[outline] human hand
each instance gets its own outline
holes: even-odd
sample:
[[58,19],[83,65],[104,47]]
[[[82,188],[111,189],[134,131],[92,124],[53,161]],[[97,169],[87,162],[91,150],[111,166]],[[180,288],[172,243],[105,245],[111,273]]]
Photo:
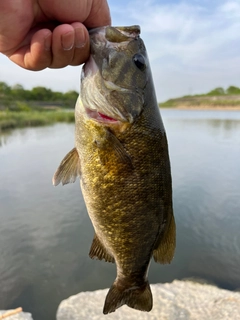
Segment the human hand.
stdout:
[[26,69],[35,71],[47,68],[61,68],[70,65],[78,65],[86,61],[89,55],[90,51],[89,37],[87,28],[91,28],[109,25],[111,22],[107,0],[25,0],[0,0],[0,52],[4,54],[15,63]]

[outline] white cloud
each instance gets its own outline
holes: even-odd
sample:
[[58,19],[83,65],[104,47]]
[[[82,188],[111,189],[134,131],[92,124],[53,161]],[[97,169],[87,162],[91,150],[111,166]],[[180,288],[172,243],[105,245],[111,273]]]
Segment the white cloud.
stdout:
[[219,8],[223,13],[227,13],[232,15],[232,14],[236,15],[235,14],[239,16],[240,12],[240,2],[238,1],[226,1],[226,2],[222,4]]
[[[133,23],[140,24],[142,28],[142,36],[146,44],[151,62],[158,98],[159,100],[163,100],[169,97],[188,94],[190,86],[192,92],[203,92],[211,89],[217,86],[226,86],[233,84],[240,86],[240,77],[235,76],[240,74],[240,43],[239,38],[240,22],[239,18],[240,12],[240,1],[219,1],[214,3],[198,1],[193,2],[187,1],[183,1],[179,3],[165,3],[163,4],[158,1],[148,1],[144,3],[139,1],[128,2],[126,10],[128,13],[128,19]],[[136,11],[136,7],[142,8]]]

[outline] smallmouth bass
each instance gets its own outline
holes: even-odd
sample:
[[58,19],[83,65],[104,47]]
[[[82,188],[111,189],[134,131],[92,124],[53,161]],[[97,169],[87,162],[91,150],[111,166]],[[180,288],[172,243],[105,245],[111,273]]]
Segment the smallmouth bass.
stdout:
[[175,248],[175,224],[172,206],[172,184],[167,139],[156,98],[149,62],[144,44],[140,36],[140,26],[122,27],[112,27],[108,26],[90,30],[91,46],[91,54],[82,71],[80,95],[76,104],[75,115],[76,124],[75,139],[75,148],[69,152],[62,161],[53,178],[53,185],[73,183],[79,175],[82,192],[95,232],[93,242],[89,253],[90,257],[116,263],[117,276],[106,297],[103,314],[110,313],[125,304],[132,308],[149,312],[152,308],[152,294],[147,278],[148,270],[151,258],[160,263],[170,263],[173,257]]

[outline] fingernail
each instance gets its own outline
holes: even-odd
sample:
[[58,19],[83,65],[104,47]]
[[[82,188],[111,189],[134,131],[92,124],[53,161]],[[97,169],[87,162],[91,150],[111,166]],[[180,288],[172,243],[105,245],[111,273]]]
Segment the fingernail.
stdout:
[[45,48],[46,51],[50,51],[51,47],[52,38],[50,33],[49,35],[46,36],[44,40],[44,44]]
[[61,40],[63,49],[66,50],[71,50],[73,48],[74,42],[74,32],[72,31],[69,32],[61,36]]
[[86,38],[84,30],[81,28],[76,28],[75,31],[75,47],[77,48],[81,48],[85,46],[86,42]]

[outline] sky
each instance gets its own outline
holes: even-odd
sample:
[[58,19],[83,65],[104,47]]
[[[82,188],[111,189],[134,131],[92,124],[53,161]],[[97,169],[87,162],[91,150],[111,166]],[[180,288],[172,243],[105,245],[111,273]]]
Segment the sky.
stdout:
[[[204,93],[218,87],[226,88],[231,85],[240,87],[240,0],[187,0],[183,1],[171,0],[121,0],[108,0],[112,18],[112,24],[117,26],[122,25],[133,25],[137,24],[141,26],[141,36],[145,43],[150,61],[158,101],[161,102],[171,98],[178,97],[189,94]],[[36,86],[44,86],[56,91],[65,92],[71,90],[79,91],[81,67],[67,67],[63,69],[47,69],[43,71],[34,72],[21,69],[0,53],[0,81],[4,81],[9,85],[22,84],[26,90]]]

